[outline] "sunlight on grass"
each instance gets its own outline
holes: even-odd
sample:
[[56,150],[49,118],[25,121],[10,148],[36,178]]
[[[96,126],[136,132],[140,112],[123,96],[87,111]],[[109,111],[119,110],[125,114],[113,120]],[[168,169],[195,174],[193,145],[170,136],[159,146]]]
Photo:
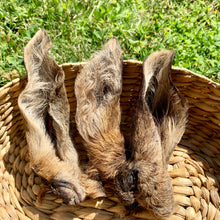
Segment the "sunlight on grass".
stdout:
[[174,65],[187,68],[195,72],[205,75],[214,80],[219,82],[220,78],[220,18],[219,13],[220,5],[218,1],[170,0],[159,1],[147,0],[123,0],[119,1],[89,0],[78,1],[64,0],[1,0],[0,5],[0,86],[15,77],[26,74],[23,63],[23,53],[24,47],[32,36],[42,27],[46,29],[51,38],[53,45],[51,53],[58,63],[78,62],[87,60],[91,54],[98,50],[107,39],[114,36],[118,38],[123,51],[124,59],[133,59],[141,61],[154,51],[165,48],[172,49],[176,52],[176,56]]

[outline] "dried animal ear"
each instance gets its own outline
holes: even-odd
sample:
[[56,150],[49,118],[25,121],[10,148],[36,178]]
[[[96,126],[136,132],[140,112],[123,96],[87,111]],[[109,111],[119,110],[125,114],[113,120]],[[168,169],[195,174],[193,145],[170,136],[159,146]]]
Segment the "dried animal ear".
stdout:
[[171,50],[163,50],[152,54],[145,60],[143,66],[143,70],[147,79],[148,86],[146,92],[146,100],[151,111],[155,121],[158,127],[161,138],[164,159],[167,164],[172,152],[176,144],[178,144],[184,132],[187,119],[187,109],[185,101],[181,97],[177,89],[174,85],[171,78],[171,67],[175,53]]
[[172,184],[167,170],[167,166],[164,162],[163,157],[163,152],[160,131],[159,125],[168,111],[167,101],[170,97],[166,96],[164,101],[163,95],[170,83],[168,78],[169,74],[166,72],[170,69],[173,52],[168,51],[161,53],[157,52],[150,55],[143,63],[143,71],[142,84],[139,93],[139,95],[133,115],[131,135],[132,162],[133,162],[137,175],[136,179],[137,185],[136,196],[136,200],[144,207],[152,210],[154,214],[161,217],[169,216],[172,212],[173,208],[173,201]]
[[87,63],[83,67],[81,71],[77,76],[75,83],[75,92],[77,100],[76,121],[79,132],[86,144],[89,157],[91,163],[98,171],[102,180],[105,182],[113,182],[114,191],[123,203],[129,204],[134,202],[134,195],[129,192],[124,192],[120,185],[120,181],[116,181],[116,176],[118,176],[122,169],[125,169],[126,165],[126,160],[124,144],[124,139],[120,131],[121,112],[120,111],[120,95],[122,91],[122,55],[120,45],[116,38],[114,38],[107,41],[102,50],[95,54],[93,58]]
[[136,199],[142,206],[153,211],[156,216],[168,216],[172,214],[174,203],[173,198],[172,183],[169,176],[167,168],[169,158],[175,146],[179,141],[185,129],[186,119],[186,107],[171,79],[171,67],[174,55],[174,51],[163,50],[165,51],[156,52],[150,55],[143,63],[143,77],[138,99],[134,113],[131,140],[131,145],[133,162],[138,172],[137,183],[137,188]]
[[29,149],[30,163],[35,172],[50,183],[54,193],[56,193],[62,196],[65,202],[73,205],[77,204],[85,198],[84,188],[80,185],[80,170],[78,166],[78,158],[72,142],[69,135],[69,106],[64,85],[64,72],[51,57],[48,56],[48,51],[52,45],[49,37],[45,31],[41,29],[30,41],[25,48],[24,53],[24,60],[28,76],[28,82],[26,87],[19,97],[18,104],[26,123],[26,137]]

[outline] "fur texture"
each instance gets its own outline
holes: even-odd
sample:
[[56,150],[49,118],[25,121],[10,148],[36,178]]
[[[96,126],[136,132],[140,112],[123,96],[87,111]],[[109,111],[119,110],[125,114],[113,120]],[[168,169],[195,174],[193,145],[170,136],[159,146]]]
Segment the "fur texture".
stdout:
[[123,203],[128,205],[134,203],[134,196],[130,191],[126,192],[121,188],[121,170],[127,169],[127,165],[124,144],[124,139],[120,131],[120,122],[121,118],[120,105],[120,95],[122,91],[122,58],[121,49],[117,39],[113,38],[108,41],[100,52],[99,52],[86,64],[78,75],[75,82],[75,92],[77,100],[76,122],[80,134],[84,139],[91,164],[97,169],[102,181],[113,182],[115,193]]
[[174,55],[173,51],[163,50],[165,51],[156,52],[150,55],[143,63],[143,76],[142,83],[133,117],[132,133],[131,138],[132,160],[133,165],[138,173],[137,181],[136,200],[144,207],[152,210],[156,216],[168,216],[172,214],[174,203],[173,198],[172,183],[167,168],[169,160],[174,148],[181,138],[184,132],[187,119],[187,109],[174,85],[171,80],[171,67]]
[[49,182],[53,193],[56,193],[62,197],[65,203],[73,205],[77,204],[85,198],[85,192],[84,187],[80,184],[81,172],[78,165],[78,157],[72,141],[69,134],[69,106],[64,85],[64,73],[61,67],[58,66],[54,60],[47,55],[48,51],[52,45],[49,37],[44,30],[40,29],[30,41],[25,48],[24,53],[24,60],[26,69],[28,76],[28,82],[26,87],[19,97],[18,104],[26,122],[26,137],[29,148],[30,163],[34,171]]

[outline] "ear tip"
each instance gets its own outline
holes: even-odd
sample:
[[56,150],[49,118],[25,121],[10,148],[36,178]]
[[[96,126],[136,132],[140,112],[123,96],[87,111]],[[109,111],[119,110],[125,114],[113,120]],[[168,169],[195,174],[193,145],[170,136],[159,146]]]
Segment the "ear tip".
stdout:
[[169,50],[163,49],[163,50],[152,52],[154,53],[151,53],[148,57],[144,59],[143,64],[147,61],[150,62],[148,61],[153,62],[155,62],[159,60],[163,59],[163,60],[168,58],[168,60],[169,58],[172,62],[175,56],[176,55],[174,50],[173,49]]
[[37,44],[41,44],[42,41],[43,43],[43,45],[47,48],[49,49],[52,45],[51,41],[49,36],[45,30],[46,29],[41,28],[41,29],[37,31],[37,32],[28,43],[25,47],[24,49],[24,53],[30,49],[31,49],[37,45]]
[[49,40],[50,42],[50,38],[47,32],[44,28],[42,28],[34,35],[37,36],[39,38]]
[[172,58],[174,58],[176,55],[175,51],[172,49],[169,50]]
[[107,40],[104,46],[104,48],[113,48],[111,49],[117,48],[121,49],[120,44],[117,38],[115,37],[112,38]]
[[175,51],[172,49],[170,50],[169,51],[169,52],[171,63],[173,63],[173,61],[176,55]]
[[113,38],[107,39],[106,43],[111,42],[115,42],[119,43],[117,38],[115,36],[111,37]]
[[144,75],[151,70],[154,71],[155,71],[156,68],[161,68],[166,66],[171,68],[175,55],[175,54],[174,50],[170,49],[170,50],[163,49],[163,50],[152,52],[148,57],[144,59],[142,66]]
[[38,30],[32,39],[41,39],[46,38],[50,40],[50,38],[45,29],[43,28],[42,28]]
[[167,55],[171,57],[175,56],[175,51],[172,49],[168,50],[164,49],[160,51],[158,51],[154,52],[158,54],[158,56],[161,55]]
[[41,29],[37,31],[37,32],[30,40],[27,44],[24,49],[24,53],[23,54],[26,71],[29,72],[31,71],[31,66],[34,60],[33,57],[35,55],[42,58],[42,57],[46,55],[49,49],[51,48],[52,44],[52,43],[49,36],[45,30],[43,29]]

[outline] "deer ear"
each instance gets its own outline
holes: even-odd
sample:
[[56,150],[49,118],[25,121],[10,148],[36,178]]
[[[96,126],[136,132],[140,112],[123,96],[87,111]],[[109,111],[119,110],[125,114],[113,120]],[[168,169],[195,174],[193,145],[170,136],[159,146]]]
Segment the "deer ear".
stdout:
[[143,66],[144,83],[146,83],[145,89],[143,92],[147,104],[150,110],[155,122],[159,129],[161,138],[163,153],[166,163],[168,163],[171,154],[176,144],[178,144],[184,132],[187,119],[187,108],[178,91],[172,82],[171,75],[171,68],[172,64],[175,54],[172,50],[163,50],[152,54],[144,61]]
[[[29,42],[25,48],[24,53],[24,59],[26,70],[28,75],[28,79],[32,85],[28,91],[34,95],[31,96],[35,96],[42,91],[44,91],[43,95],[39,95],[39,103],[45,103],[42,105],[44,108],[44,114],[39,117],[40,120],[43,120],[46,114],[45,128],[51,138],[55,135],[57,136],[56,140],[60,138],[64,134],[69,132],[62,131],[69,128],[65,125],[68,125],[69,115],[69,107],[66,92],[64,85],[64,80],[65,76],[63,71],[54,60],[54,59],[48,56],[48,52],[52,45],[51,41],[48,35],[44,29],[40,29],[35,35]],[[36,104],[35,109],[31,110],[33,115],[35,111],[37,115],[38,113],[37,106]],[[54,129],[50,128],[53,124]],[[52,123],[49,127],[49,123]],[[36,96],[34,99],[37,100]],[[59,148],[56,149],[59,151]]]
[[54,192],[58,192],[62,197],[64,202],[71,204],[77,204],[85,198],[84,188],[80,185],[80,178],[81,172],[78,166],[77,152],[76,151],[69,135],[69,107],[64,82],[64,72],[52,58],[48,56],[48,51],[52,45],[49,37],[45,31],[41,28],[30,41],[25,48],[24,55],[24,59],[28,77],[27,85],[23,92],[20,94],[18,102],[20,110],[24,117],[27,126],[26,135],[30,158],[30,162],[36,173],[48,181],[49,187],[53,186]]
[[161,51],[152,53],[143,63],[143,75],[144,79],[143,81],[145,84],[143,94],[150,110],[156,121],[161,121],[166,113],[168,109],[169,101],[169,92],[172,86],[171,77],[170,79],[171,68],[175,54],[173,50],[163,50]]

